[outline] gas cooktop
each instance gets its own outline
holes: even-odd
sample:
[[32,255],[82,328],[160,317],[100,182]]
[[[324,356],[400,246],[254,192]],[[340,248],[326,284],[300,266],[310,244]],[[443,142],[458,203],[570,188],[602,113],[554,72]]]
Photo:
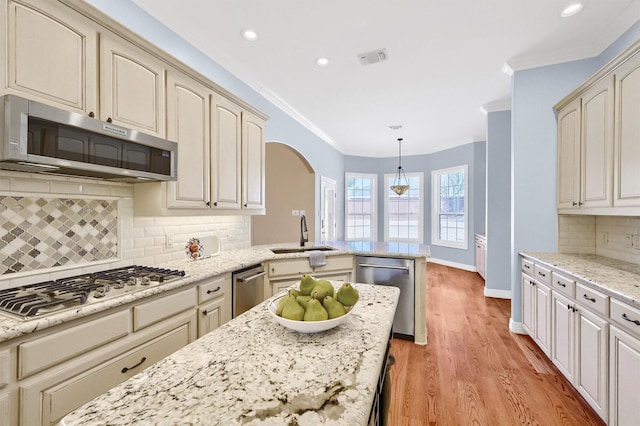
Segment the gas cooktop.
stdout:
[[22,319],[30,319],[74,307],[141,290],[185,277],[184,271],[133,265],[125,267],[49,281],[26,285],[0,291],[0,311]]

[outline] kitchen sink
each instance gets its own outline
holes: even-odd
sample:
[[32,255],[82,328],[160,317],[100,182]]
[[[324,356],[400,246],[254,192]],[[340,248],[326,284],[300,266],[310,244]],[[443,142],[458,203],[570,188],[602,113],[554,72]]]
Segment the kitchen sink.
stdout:
[[322,251],[327,251],[336,250],[335,248],[326,246],[320,246],[318,247],[304,247],[282,248],[275,248],[269,249],[275,254],[298,253],[317,250]]

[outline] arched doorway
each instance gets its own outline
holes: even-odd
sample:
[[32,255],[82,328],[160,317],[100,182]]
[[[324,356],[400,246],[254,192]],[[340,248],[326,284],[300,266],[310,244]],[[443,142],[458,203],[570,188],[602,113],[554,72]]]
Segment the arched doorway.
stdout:
[[305,158],[298,152],[289,146],[279,142],[267,142],[265,148],[265,189],[266,215],[252,216],[252,245],[258,245],[296,242],[300,242],[300,216],[294,216],[292,212],[305,211],[308,233],[308,241],[315,242],[315,172]]

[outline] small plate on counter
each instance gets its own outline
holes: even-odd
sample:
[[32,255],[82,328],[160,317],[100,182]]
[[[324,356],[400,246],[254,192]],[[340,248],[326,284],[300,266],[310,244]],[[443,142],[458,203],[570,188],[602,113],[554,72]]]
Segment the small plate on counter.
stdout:
[[194,260],[199,260],[218,255],[221,251],[221,247],[219,238],[215,236],[208,236],[206,237],[193,237],[188,240],[185,246],[185,252],[188,257]]

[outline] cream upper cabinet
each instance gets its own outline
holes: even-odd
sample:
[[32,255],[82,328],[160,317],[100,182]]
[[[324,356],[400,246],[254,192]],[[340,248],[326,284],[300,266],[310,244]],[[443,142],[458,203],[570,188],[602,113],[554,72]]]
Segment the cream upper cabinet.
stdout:
[[241,205],[242,129],[242,109],[236,104],[215,93],[212,97],[211,111],[212,115],[211,159],[212,169],[212,209],[240,209]]
[[158,59],[120,37],[104,31],[100,36],[100,95],[101,119],[162,137],[165,137],[165,83],[166,65]]
[[212,119],[211,161],[212,167],[212,209],[240,209],[258,212],[263,212],[265,207],[264,195],[265,189],[265,159],[264,136],[265,120],[243,109],[236,104],[219,95],[213,94],[211,107]]
[[4,43],[0,47],[4,57],[2,73],[4,73],[5,91],[36,99],[82,113],[97,112],[97,33],[94,23],[71,9],[57,2],[41,1],[35,6],[4,0],[2,4],[3,21],[6,22]]
[[633,57],[616,69],[616,100],[615,111],[616,117],[615,140],[615,193],[614,206],[640,206],[640,63],[640,53],[636,53]]
[[612,202],[613,138],[613,125],[614,121],[613,106],[613,78],[609,76],[600,81],[588,90],[582,97],[581,168],[581,201],[585,207],[610,207]]
[[558,113],[558,208],[571,208],[578,207],[580,192],[580,124],[581,100],[577,99],[561,109]]
[[178,181],[168,183],[167,207],[173,208],[201,208],[208,209],[210,177],[209,146],[210,123],[209,119],[210,113],[209,106],[211,91],[191,78],[175,70],[171,70],[167,75],[167,137],[178,143]]
[[265,150],[264,133],[265,121],[254,115],[243,111],[242,121],[242,207],[246,209],[265,210]]
[[558,209],[571,208],[608,207],[612,206],[613,134],[613,78],[609,75],[584,92],[582,96],[569,103],[558,112]]

